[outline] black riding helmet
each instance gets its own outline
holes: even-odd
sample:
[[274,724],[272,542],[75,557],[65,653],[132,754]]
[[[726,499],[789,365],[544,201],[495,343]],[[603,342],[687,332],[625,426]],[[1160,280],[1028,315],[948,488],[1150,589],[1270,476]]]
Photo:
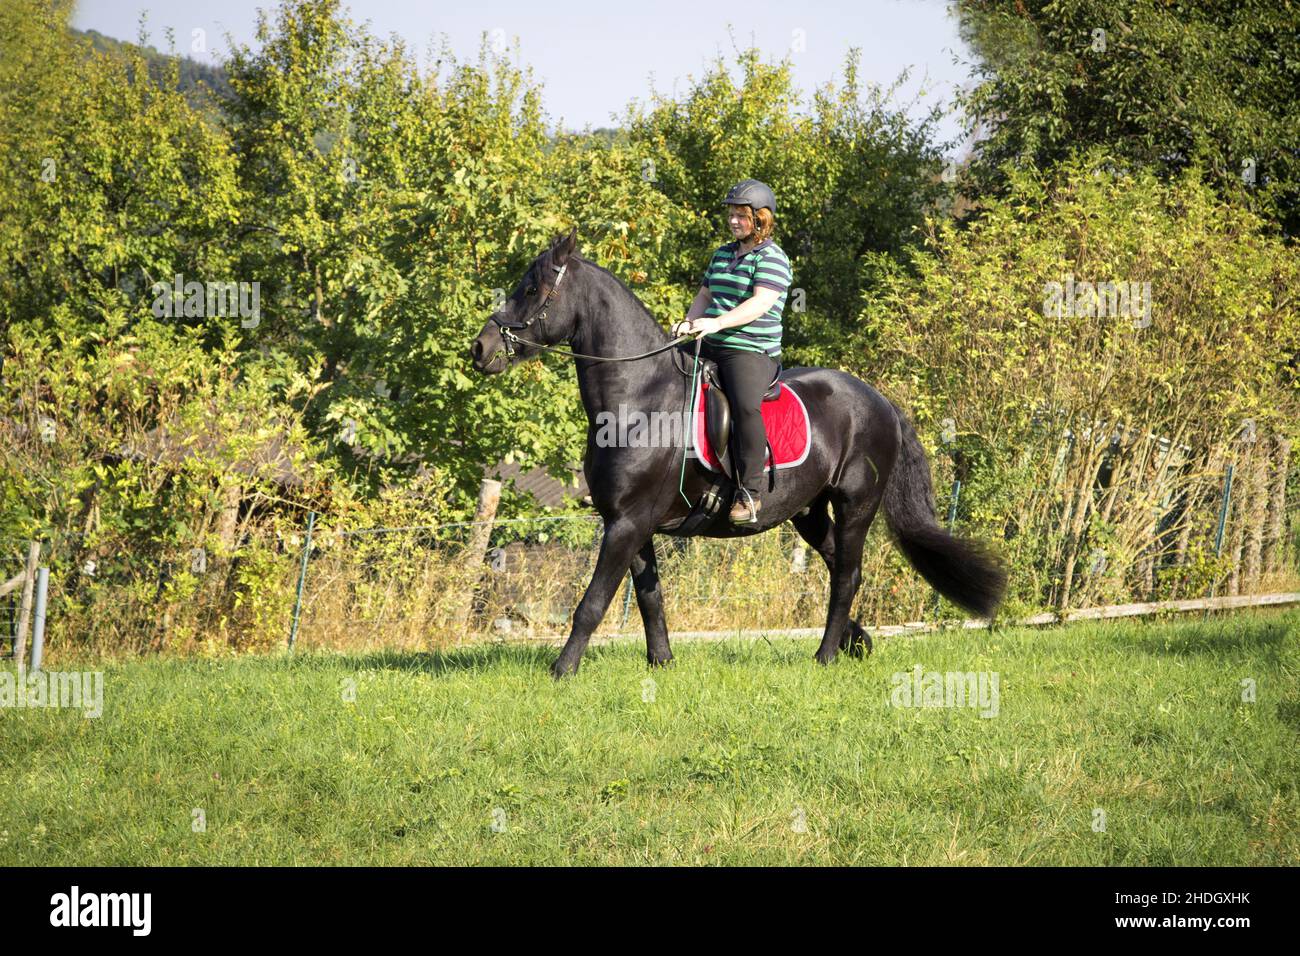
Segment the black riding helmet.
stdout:
[[755,179],[747,179],[738,183],[731,188],[722,204],[727,205],[749,205],[755,210],[767,208],[775,215],[776,211],[775,198],[773,191],[765,184]]

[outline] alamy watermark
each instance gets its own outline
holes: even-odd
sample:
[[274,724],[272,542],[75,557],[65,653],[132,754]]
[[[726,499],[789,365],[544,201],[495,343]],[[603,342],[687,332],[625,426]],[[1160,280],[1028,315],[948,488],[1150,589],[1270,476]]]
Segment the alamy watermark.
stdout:
[[39,670],[32,673],[0,671],[0,708],[70,708],[81,709],[85,718],[99,718],[103,712],[103,672],[58,672]]
[[596,441],[597,447],[683,447],[684,436],[690,436],[689,420],[690,412],[672,411],[652,411],[648,413],[639,409],[628,410],[626,403],[620,403],[616,412],[607,410],[596,413],[597,432]]
[[1043,314],[1047,317],[1096,317],[1117,316],[1133,318],[1135,328],[1147,328],[1151,323],[1151,282],[1076,281],[1073,274],[1066,274],[1064,282],[1050,281],[1044,284]]
[[919,663],[911,670],[892,674],[890,700],[891,706],[899,708],[915,707],[942,708],[971,707],[979,710],[979,717],[991,718],[999,715],[999,672],[925,672]]
[[81,892],[79,885],[73,885],[68,893],[57,893],[50,897],[51,910],[49,921],[52,927],[129,927],[135,937],[148,936],[151,931],[151,892],[105,893]]
[[256,328],[260,322],[260,282],[185,281],[182,274],[176,273],[172,285],[162,282],[154,282],[150,290],[155,297],[151,307],[152,313],[156,318],[202,317],[240,317],[242,328]]

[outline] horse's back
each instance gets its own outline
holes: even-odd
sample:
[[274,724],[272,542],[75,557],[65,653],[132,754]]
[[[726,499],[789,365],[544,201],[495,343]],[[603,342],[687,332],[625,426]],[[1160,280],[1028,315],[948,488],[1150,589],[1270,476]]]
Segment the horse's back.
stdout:
[[850,411],[852,406],[860,404],[863,411],[872,411],[881,414],[894,408],[890,400],[867,382],[847,372],[823,367],[808,367],[800,366],[781,370],[780,381],[795,386],[795,390],[804,401],[814,419],[818,417],[816,409],[820,408],[823,414],[837,408],[841,411]]

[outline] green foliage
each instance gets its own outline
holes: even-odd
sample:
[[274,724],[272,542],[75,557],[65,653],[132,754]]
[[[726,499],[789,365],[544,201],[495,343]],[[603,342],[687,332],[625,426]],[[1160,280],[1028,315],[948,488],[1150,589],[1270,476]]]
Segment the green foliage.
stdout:
[[1112,150],[1117,164],[1132,169],[1151,168],[1164,177],[1198,165],[1218,194],[1244,204],[1295,236],[1300,219],[1300,5],[1269,0],[1245,0],[1227,5],[1219,0],[1134,0],[1121,4],[1100,0],[960,0],[957,6],[965,39],[975,49],[978,84],[965,100],[969,122],[984,131],[971,172],[975,194],[1005,192],[1009,168],[1046,168],[1077,150],[1100,145]]
[[[974,167],[987,215],[968,229],[945,223],[950,203],[933,111],[914,123],[885,90],[859,83],[859,51],[805,104],[787,61],[766,63],[756,48],[716,62],[681,95],[630,104],[622,127],[568,135],[548,132],[540,84],[484,41],[476,57],[461,61],[445,48],[433,71],[422,72],[399,40],[379,40],[342,14],[338,0],[287,0],[260,17],[256,44],[232,50],[216,124],[189,84],[186,61],[69,30],[66,0],[11,0],[0,16],[0,546],[11,561],[29,536],[48,536],[69,588],[57,598],[127,646],[261,647],[279,639],[306,510],[321,514],[313,562],[347,531],[444,525],[472,519],[480,478],[501,460],[565,475],[582,463],[587,427],[570,362],[552,355],[489,378],[472,373],[466,349],[498,302],[551,239],[576,225],[583,253],[618,276],[665,326],[685,312],[708,253],[726,238],[718,206],[729,185],[751,175],[775,186],[778,238],[794,263],[785,362],[855,370],[905,401],[929,442],[945,417],[957,421],[955,441],[936,456],[939,494],[962,475],[959,523],[1011,540],[1022,555],[1013,609],[1076,597],[1187,593],[1222,572],[1199,531],[1181,544],[1182,571],[1149,560],[1151,507],[1081,504],[1095,455],[1062,443],[1062,428],[1121,418],[1196,445],[1202,472],[1237,454],[1226,438],[1246,418],[1266,437],[1292,435],[1299,335],[1288,295],[1296,280],[1293,250],[1263,236],[1251,204],[1269,217],[1288,207],[1289,61],[1288,10],[1253,11],[1260,36],[1199,4],[1183,4],[1192,26],[1147,0],[1117,14],[1088,4],[962,4],[988,74],[970,102],[991,130]],[[1152,282],[1156,323],[1142,335],[1122,322],[1048,321],[1041,306],[1043,282],[1069,274]],[[553,578],[576,588],[598,524],[575,502],[584,520],[499,525],[490,544],[553,548],[558,556],[537,603],[569,601]],[[428,554],[396,539],[355,549],[366,565],[337,606],[389,607],[385,579],[436,604],[442,579],[416,571]],[[924,616],[930,595],[884,545],[868,552],[872,572],[898,581],[861,603],[870,616]],[[185,282],[257,284],[258,318],[213,314],[199,295],[173,315],[158,306],[177,275]],[[1114,56],[1079,75],[1075,30],[1094,18],[1111,29]],[[1151,461],[1134,459],[1125,486],[1154,488],[1164,508],[1194,487],[1164,488]],[[1254,189],[1227,188],[1241,151],[1261,158]],[[1108,154],[1051,169],[1075,144],[1119,139]],[[700,587],[724,565],[712,550],[683,562]],[[218,575],[192,576],[184,556],[198,546],[212,552]],[[537,504],[508,486],[499,516],[534,515]],[[119,593],[138,616],[138,633],[106,604]],[[806,616],[821,599],[815,587],[781,613]],[[1090,548],[1112,555],[1106,573],[1086,574]],[[772,581],[784,587],[786,555],[771,555]],[[1205,169],[1167,182],[1151,171]]]
[[[213,355],[198,344],[199,333],[143,318],[128,330],[126,316],[115,312],[99,336],[53,333],[25,325],[12,328],[0,409],[0,497],[10,505],[0,514],[0,554],[8,565],[31,537],[47,540],[45,559],[57,584],[51,614],[60,619],[59,631],[97,648],[113,643],[140,649],[162,640],[184,644],[205,627],[202,639],[250,647],[281,640],[287,631],[271,621],[290,605],[282,575],[265,574],[277,524],[301,520],[296,509],[277,514],[285,471],[295,474],[302,494],[329,496],[327,477],[313,466],[311,445],[300,423],[274,404],[271,384],[255,369],[239,374],[233,348]],[[202,585],[188,573],[195,548],[206,551],[208,567]],[[339,508],[347,509],[346,488],[337,490]],[[258,519],[258,534],[247,526],[250,512]],[[232,524],[242,503],[244,524]]]
[[[1087,515],[1105,511],[1106,525],[1093,525],[1091,547],[1109,548],[1111,570],[1125,570],[1156,538],[1153,509],[1167,516],[1180,498],[1193,505],[1197,536],[1213,530],[1215,490],[1247,420],[1259,438],[1296,438],[1300,392],[1289,361],[1300,348],[1300,316],[1291,293],[1300,279],[1300,257],[1251,212],[1221,201],[1194,171],[1165,184],[1149,172],[1128,176],[1114,174],[1112,157],[1097,153],[1044,173],[1015,172],[1006,197],[991,201],[982,218],[965,229],[950,221],[932,224],[926,248],[912,257],[916,277],[897,270],[866,303],[855,370],[903,402],[940,466],[941,490],[954,475],[962,478],[963,527],[985,536],[1014,539],[1019,563],[1013,575],[1021,600],[1063,602],[1088,548]],[[1125,314],[1115,303],[1078,294],[1067,309],[1052,301],[1050,283],[1075,283],[1149,283],[1149,315],[1136,295]],[[1102,488],[1097,469],[1107,459],[1119,470],[1110,488]],[[1182,450],[1174,461],[1151,449],[1158,436]],[[1147,589],[1138,576],[1110,594]],[[951,444],[938,440],[947,418]]]
[[[175,79],[174,89],[185,97],[190,106],[215,124],[218,117],[218,97],[230,94],[229,82],[224,69],[187,57],[177,57],[173,43],[169,46],[170,54],[165,54],[148,45],[127,43],[92,30],[83,31],[69,29],[70,36],[89,40],[92,49],[98,52],[131,56],[143,56],[148,65],[150,77],[156,85],[163,86]],[[167,33],[169,40],[174,40],[169,27]],[[187,38],[192,44],[196,38],[191,36]]]
[[[231,269],[229,225],[238,218],[234,160],[217,133],[192,111],[181,94],[150,81],[143,59],[91,53],[87,42],[73,40],[62,27],[67,8],[40,0],[16,0],[4,6],[0,30],[17,38],[0,57],[0,165],[0,332],[17,322],[95,333],[105,324],[108,313],[120,310],[137,317],[148,314],[155,297],[153,282],[171,283],[174,275],[225,277]],[[220,341],[223,330],[211,321],[181,322],[204,330],[210,345]]]

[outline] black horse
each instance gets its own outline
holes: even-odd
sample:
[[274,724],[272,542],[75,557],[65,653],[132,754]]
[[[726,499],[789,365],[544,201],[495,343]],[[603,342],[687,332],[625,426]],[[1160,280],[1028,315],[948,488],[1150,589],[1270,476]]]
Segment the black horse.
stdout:
[[[551,672],[557,677],[576,673],[584,650],[630,566],[645,631],[649,664],[662,666],[672,660],[652,535],[667,533],[691,511],[681,492],[694,503],[718,480],[697,462],[689,462],[679,491],[683,447],[612,447],[597,438],[600,412],[617,413],[621,404],[645,413],[679,414],[687,405],[692,379],[683,374],[674,353],[682,351],[629,289],[609,271],[577,253],[576,228],[535,259],[505,304],[487,322],[469,350],[476,370],[495,375],[560,343],[569,343],[574,353],[612,359],[654,352],[648,357],[623,362],[576,358],[580,394],[590,423],[583,469],[594,506],[603,517],[605,529],[593,577],[574,613],[570,635]],[[870,645],[864,629],[848,615],[860,584],[864,539],[882,501],[889,530],[908,561],[936,590],[960,606],[987,618],[1001,602],[1007,575],[998,561],[977,543],[951,536],[936,522],[929,462],[910,422],[896,406],[869,385],[844,372],[822,368],[796,368],[781,375],[805,402],[811,419],[813,445],[804,463],[784,471],[774,490],[766,495],[756,524],[714,525],[703,532],[712,537],[738,537],[764,532],[788,520],[827,563],[831,585],[828,614],[816,661],[827,665],[841,648],[859,657]]]

